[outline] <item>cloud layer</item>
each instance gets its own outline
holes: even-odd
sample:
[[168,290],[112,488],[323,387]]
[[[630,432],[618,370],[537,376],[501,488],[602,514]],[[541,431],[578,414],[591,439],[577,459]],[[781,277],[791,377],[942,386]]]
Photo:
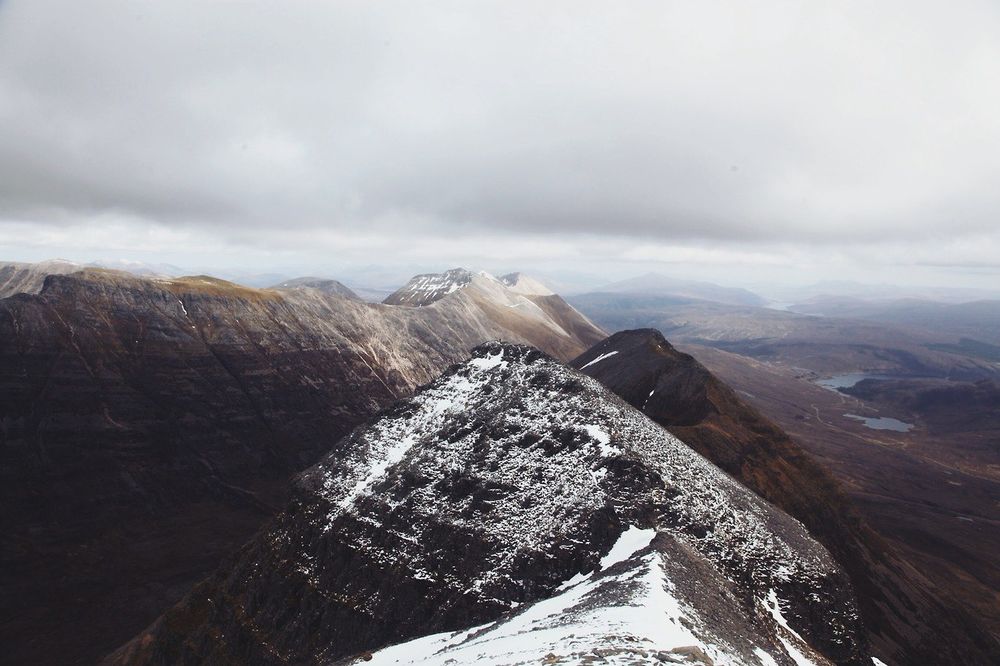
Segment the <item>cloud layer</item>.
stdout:
[[628,261],[636,252],[755,253],[775,258],[843,251],[862,261],[874,245],[885,263],[928,264],[943,245],[948,265],[978,267],[1000,253],[1000,187],[1000,10],[992,2],[767,3],[445,3],[62,2],[10,0],[0,5],[0,218],[1,248],[58,248],[107,235],[121,250],[162,248],[180,257],[194,239],[217,248],[312,254],[340,252],[360,259],[370,239],[386,258],[441,243],[457,254],[479,252],[488,239],[517,263],[519,248],[538,242],[573,247],[571,260]]

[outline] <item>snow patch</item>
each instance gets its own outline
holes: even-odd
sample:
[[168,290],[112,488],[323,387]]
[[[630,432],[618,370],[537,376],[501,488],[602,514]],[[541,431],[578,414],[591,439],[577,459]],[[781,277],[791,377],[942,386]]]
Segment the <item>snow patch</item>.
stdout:
[[[774,589],[770,589],[765,600],[761,600],[761,604],[765,607],[778,625],[803,645],[809,645],[788,623],[781,610],[781,602]],[[815,662],[809,658],[791,641],[778,631],[778,637],[790,658],[799,666],[816,666]]]
[[578,370],[582,370],[595,364],[619,353],[618,351],[613,351],[601,355],[584,365]]
[[481,370],[489,370],[499,366],[506,367],[507,362],[503,360],[504,353],[502,349],[496,354],[492,354],[485,357],[478,357],[472,358],[469,362],[469,364]]
[[386,450],[381,458],[372,464],[367,475],[356,483],[355,485],[339,504],[341,510],[353,503],[355,499],[366,491],[374,481],[385,474],[388,468],[400,461],[415,442],[414,437],[406,437],[393,446]]
[[768,611],[776,623],[800,641],[805,643],[801,636],[793,629],[789,625],[781,610],[780,601],[775,590],[770,589],[767,598],[761,602]]
[[783,636],[778,635],[779,640],[783,645],[789,657],[795,662],[796,666],[819,666],[818,664],[809,658],[790,641]]
[[760,661],[763,666],[779,666],[775,660],[772,656],[762,649],[758,647],[754,649],[754,654]]
[[641,529],[630,525],[627,530],[622,533],[607,555],[603,557],[600,563],[600,568],[605,569],[625,560],[638,551],[649,546],[656,533],[655,529]]
[[582,426],[591,438],[597,441],[602,457],[612,457],[622,455],[622,450],[619,448],[610,444],[610,436],[604,428],[595,424],[589,424]]

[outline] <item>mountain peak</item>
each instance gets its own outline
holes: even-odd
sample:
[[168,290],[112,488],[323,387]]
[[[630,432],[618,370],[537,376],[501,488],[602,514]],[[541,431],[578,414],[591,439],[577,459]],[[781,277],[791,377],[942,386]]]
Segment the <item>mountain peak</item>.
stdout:
[[[466,630],[453,641],[463,645],[460,662],[492,658],[494,663],[518,663],[536,654],[507,655],[512,642],[474,641],[481,631],[494,631],[515,641],[531,638],[530,648],[573,661],[598,648],[625,655],[638,645],[667,652],[693,649],[717,662],[759,664],[763,653],[785,663],[791,654],[821,654],[840,663],[860,664],[865,648],[858,638],[850,587],[826,551],[809,537],[801,524],[778,511],[589,378],[524,345],[492,342],[478,346],[470,357],[335,445],[325,460],[302,476],[292,508],[176,609],[116,656],[120,663],[193,663],[206,655],[246,663],[330,662],[367,650],[441,632]],[[544,634],[535,631],[556,608],[566,617]],[[253,605],[230,606],[240,599],[254,599]],[[205,619],[196,623],[184,621],[194,613]]]
[[458,267],[439,273],[417,274],[405,285],[385,299],[383,303],[393,305],[404,305],[418,307],[428,305],[468,285],[473,281],[475,274],[464,268]]

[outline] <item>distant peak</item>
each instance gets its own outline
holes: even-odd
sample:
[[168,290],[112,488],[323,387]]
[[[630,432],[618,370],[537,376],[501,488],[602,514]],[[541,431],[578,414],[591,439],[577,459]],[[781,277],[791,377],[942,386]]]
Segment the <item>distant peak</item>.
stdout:
[[405,285],[385,299],[383,303],[391,305],[401,305],[417,307],[429,305],[454,292],[470,284],[476,275],[464,268],[458,267],[439,273],[420,274],[414,277]]
[[322,293],[339,296],[353,300],[363,300],[354,291],[342,283],[336,280],[328,278],[306,277],[302,277],[284,281],[271,287],[271,289],[288,290],[314,289]]

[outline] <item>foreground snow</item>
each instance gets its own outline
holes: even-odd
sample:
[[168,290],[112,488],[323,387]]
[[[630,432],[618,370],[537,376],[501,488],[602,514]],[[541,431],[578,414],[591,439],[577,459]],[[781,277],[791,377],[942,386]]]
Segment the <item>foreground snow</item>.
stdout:
[[[664,567],[661,554],[649,548],[656,531],[630,528],[601,562],[607,565],[598,572],[580,577],[556,595],[526,607],[498,621],[457,632],[447,632],[419,638],[374,652],[371,663],[375,665],[402,664],[440,665],[474,663],[489,666],[547,663],[581,663],[598,656],[604,664],[629,664],[692,659],[709,659],[718,666],[750,664],[768,666],[778,663],[769,651],[756,646],[751,659],[727,646],[725,639],[705,640],[714,633],[710,625],[676,593]],[[786,655],[797,664],[814,665],[797,646],[782,638]]]

